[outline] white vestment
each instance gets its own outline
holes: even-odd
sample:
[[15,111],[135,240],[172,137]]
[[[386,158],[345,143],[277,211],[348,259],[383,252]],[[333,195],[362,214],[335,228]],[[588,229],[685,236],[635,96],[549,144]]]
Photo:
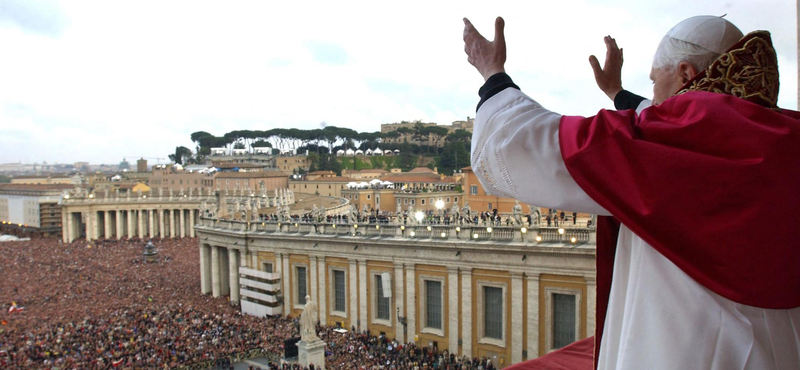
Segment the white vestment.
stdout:
[[[711,291],[698,283],[622,224],[619,232],[609,304],[603,334],[598,369],[705,369],[724,370],[747,369],[800,369],[800,309],[772,310],[738,304]],[[560,115],[547,110],[517,89],[507,88],[486,101],[477,112],[472,142],[472,167],[488,194],[517,198],[521,202],[552,208],[604,215],[610,214],[589,197],[570,176],[561,156],[559,138]],[[649,105],[645,100],[637,111]],[[754,246],[768,252],[768,246]],[[590,327],[589,337],[594,334]]]

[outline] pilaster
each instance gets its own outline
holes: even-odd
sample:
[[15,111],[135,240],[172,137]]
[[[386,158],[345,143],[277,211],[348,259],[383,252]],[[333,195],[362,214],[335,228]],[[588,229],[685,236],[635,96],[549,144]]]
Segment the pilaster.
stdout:
[[511,272],[511,351],[511,363],[517,363],[522,362],[523,328],[524,328],[523,317],[523,295],[522,272]]
[[394,294],[396,310],[395,323],[396,323],[395,330],[396,335],[395,338],[398,343],[406,343],[406,339],[404,334],[404,327],[400,321],[399,316],[405,316],[404,296],[403,294],[404,290],[403,267],[403,263],[395,263],[394,268]]
[[326,260],[325,256],[319,256],[318,259],[318,277],[319,283],[318,294],[318,299],[317,303],[319,308],[319,319],[321,323],[326,324],[327,322],[327,310],[328,294],[326,281],[327,269],[326,264]]
[[415,265],[409,263],[406,267],[406,303],[408,335],[407,342],[416,342],[416,282]]
[[459,329],[458,325],[459,321],[459,315],[458,304],[459,300],[458,269],[457,267],[447,266],[448,276],[447,284],[448,290],[448,315],[449,319],[448,326],[448,349],[450,353],[458,353],[458,349]]
[[462,294],[461,298],[462,306],[462,355],[472,358],[472,345],[473,341],[472,336],[473,332],[472,321],[473,312],[472,311],[472,268],[465,268],[461,270],[461,282]]
[[357,262],[356,260],[349,260],[349,273],[347,274],[349,279],[349,301],[350,305],[348,317],[350,321],[351,326],[359,328],[358,321],[358,285]]
[[368,283],[367,274],[366,261],[362,259],[358,261],[358,271],[359,277],[358,281],[359,289],[359,315],[360,329],[365,331],[368,327],[368,314],[367,316],[368,307],[367,303],[368,299],[367,287]]
[[528,295],[527,304],[527,337],[528,355],[527,359],[533,359],[539,357],[539,283],[539,273],[534,273],[532,274],[526,274],[527,280]]

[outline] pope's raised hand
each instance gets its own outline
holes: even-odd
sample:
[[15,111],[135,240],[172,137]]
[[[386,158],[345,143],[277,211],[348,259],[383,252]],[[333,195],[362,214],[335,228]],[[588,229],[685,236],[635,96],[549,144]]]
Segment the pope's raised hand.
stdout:
[[463,34],[463,38],[465,43],[465,51],[468,57],[469,63],[473,65],[484,78],[486,80],[493,75],[497,73],[504,72],[504,65],[506,58],[506,47],[503,30],[504,30],[504,21],[501,17],[497,17],[495,24],[495,37],[493,41],[489,41],[477,31],[468,19],[463,19],[465,26]]
[[621,77],[621,71],[623,63],[623,49],[617,47],[616,40],[609,36],[605,36],[604,40],[607,50],[604,66],[602,68],[594,55],[590,56],[589,61],[593,70],[596,82],[599,88],[613,101],[618,92],[622,90]]

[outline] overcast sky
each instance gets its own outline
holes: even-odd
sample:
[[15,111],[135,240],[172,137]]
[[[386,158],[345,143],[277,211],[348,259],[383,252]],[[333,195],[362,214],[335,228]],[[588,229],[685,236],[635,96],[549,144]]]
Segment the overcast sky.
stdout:
[[625,50],[623,86],[651,98],[653,89],[648,77],[652,56],[661,37],[676,23],[692,15],[726,15],[745,33],[758,29],[770,30],[778,53],[781,78],[780,107],[797,109],[797,4],[791,0],[661,0],[639,1],[590,0],[530,1],[405,1],[401,2],[295,1],[222,2],[188,1],[70,1],[0,0],[0,162],[115,163],[140,156],[166,158],[178,144],[194,149],[189,134],[203,130],[219,136],[234,129],[317,128],[323,124],[348,127],[361,131],[378,131],[382,123],[419,119],[444,124],[474,116],[481,76],[466,61],[462,42],[463,17],[469,17],[478,30],[491,38],[495,16],[505,17],[508,52],[507,71],[523,90],[546,107],[561,114],[590,115],[614,105],[596,87],[588,60],[590,53],[604,59],[603,35],[611,34]]

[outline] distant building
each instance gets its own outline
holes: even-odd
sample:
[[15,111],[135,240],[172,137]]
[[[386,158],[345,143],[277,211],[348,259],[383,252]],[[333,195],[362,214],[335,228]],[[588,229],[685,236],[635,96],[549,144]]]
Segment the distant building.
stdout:
[[147,160],[140,158],[141,159],[137,160],[137,172],[148,172]]
[[61,174],[49,174],[47,175],[26,175],[13,177],[10,181],[11,184],[67,184],[75,186],[80,185],[82,182],[81,176],[76,174],[75,175]]
[[[397,123],[381,124],[381,133],[385,134],[396,130],[400,128],[407,128],[413,131],[416,125],[420,122],[424,127],[437,126],[447,128],[449,134],[461,129],[465,130],[472,133],[474,124],[474,118],[468,116],[466,121],[455,121],[448,125],[438,125],[435,123],[426,123],[419,121],[413,121],[409,122],[405,121]],[[417,140],[412,133],[408,133],[396,138],[386,138],[382,143],[409,143],[419,145],[436,145],[438,148],[444,146],[445,138],[437,138],[432,135],[421,140]]]
[[298,179],[290,179],[288,182],[288,188],[296,193],[316,194],[322,196],[343,197],[343,192],[347,184],[354,181],[352,178],[335,176],[335,173],[328,171],[316,171],[313,173],[324,172],[331,172],[334,176],[324,176],[308,174],[306,177],[301,177]]
[[130,163],[124,158],[123,157],[123,161],[119,163],[118,168],[120,171],[125,170],[130,170]]
[[273,159],[273,167],[277,168],[285,173],[290,174],[308,171],[311,163],[307,156],[303,155],[298,155],[296,156],[278,156]]
[[59,201],[63,192],[75,188],[70,184],[0,184],[0,232],[18,234],[33,234],[45,236],[53,236],[60,235],[62,221],[61,208]]
[[369,180],[383,177],[389,174],[389,172],[385,170],[381,169],[370,169],[356,170],[352,170],[342,169],[342,177],[350,177],[356,179],[362,179]]
[[182,188],[187,195],[190,189],[197,195],[201,190],[206,192],[214,187],[214,173],[196,171],[196,172],[183,169],[178,169],[176,166],[162,165],[153,166],[152,175],[148,184],[155,192],[162,191],[167,195],[171,189],[176,195]]
[[214,178],[215,188],[222,190],[227,189],[231,191],[237,188],[241,190],[248,188],[255,192],[259,190],[262,183],[268,192],[277,189],[283,189],[288,187],[288,176],[284,173],[280,171],[258,171],[256,172],[218,172]]

